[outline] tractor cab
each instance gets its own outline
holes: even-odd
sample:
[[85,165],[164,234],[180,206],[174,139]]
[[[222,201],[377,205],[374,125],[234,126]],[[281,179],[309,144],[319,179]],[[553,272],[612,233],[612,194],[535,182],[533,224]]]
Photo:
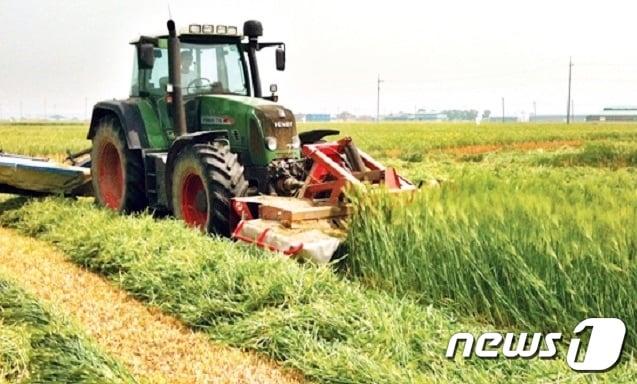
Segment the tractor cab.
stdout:
[[[249,72],[242,48],[241,36],[212,34],[208,35],[183,34],[179,36],[180,43],[180,56],[181,86],[184,91],[184,96],[191,96],[207,94],[231,94],[245,96],[250,96]],[[147,96],[166,97],[169,80],[168,38],[160,36],[152,39],[157,43],[152,46],[152,58],[149,52],[143,52],[151,49],[143,45],[150,39],[142,37],[133,43],[136,47],[136,59],[134,63],[131,96]],[[232,31],[237,29],[233,27]]]
[[[143,36],[131,43],[136,48],[130,96],[139,101],[141,110],[153,120],[157,129],[148,146],[154,149],[167,150],[177,138],[187,133],[206,131],[226,131],[226,138],[235,152],[243,152],[244,160],[252,164],[266,165],[275,158],[286,156],[298,157],[299,151],[289,151],[297,138],[294,117],[290,111],[277,104],[276,86],[271,86],[271,96],[262,95],[256,52],[266,47],[276,47],[276,66],[278,70],[285,70],[285,43],[262,43],[257,40],[262,34],[261,24],[256,21],[247,21],[244,26],[244,35],[239,35],[236,26],[190,24],[172,39],[170,35]],[[261,132],[268,131],[265,136],[259,138],[259,127]],[[183,115],[180,110],[182,105],[185,129],[181,128]],[[271,147],[278,154],[267,153]],[[171,51],[171,40],[177,48]],[[272,121],[266,115],[273,117],[279,121]],[[275,139],[279,139],[277,145],[273,145]],[[267,145],[257,145],[257,141]]]

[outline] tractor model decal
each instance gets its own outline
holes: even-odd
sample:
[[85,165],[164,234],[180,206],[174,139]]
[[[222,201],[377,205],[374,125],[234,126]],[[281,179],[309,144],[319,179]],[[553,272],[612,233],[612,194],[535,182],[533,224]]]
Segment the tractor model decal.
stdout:
[[201,124],[210,125],[234,125],[235,121],[232,117],[228,116],[201,115]]

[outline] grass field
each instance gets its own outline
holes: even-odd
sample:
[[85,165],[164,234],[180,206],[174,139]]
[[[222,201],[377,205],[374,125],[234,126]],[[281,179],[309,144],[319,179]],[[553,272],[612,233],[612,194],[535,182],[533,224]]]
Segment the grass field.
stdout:
[[[401,294],[413,294],[420,302],[452,306],[459,314],[479,317],[496,324],[523,329],[537,329],[547,332],[555,328],[565,333],[582,319],[589,317],[620,317],[629,324],[637,324],[637,304],[634,300],[637,289],[637,176],[634,172],[625,170],[611,172],[594,169],[540,169],[471,170],[452,182],[445,183],[439,188],[423,190],[403,203],[386,195],[363,195],[354,206],[359,207],[351,225],[349,262],[352,273],[369,285]],[[632,328],[627,345],[636,348],[637,335]]]
[[[541,148],[543,143],[555,143],[559,145],[580,145],[585,142],[609,141],[616,142],[634,142],[637,138],[637,124],[572,124],[568,126],[561,124],[530,124],[524,123],[514,124],[486,123],[479,126],[469,123],[435,123],[423,124],[398,122],[381,124],[341,123],[330,124],[328,128],[340,130],[341,134],[353,137],[359,147],[373,156],[381,158],[398,158],[408,161],[420,161],[441,151],[455,150],[455,154],[471,154],[482,151],[492,152],[501,149],[517,149],[526,150],[534,147]],[[301,130],[321,128],[321,123],[302,124]]]
[[53,125],[49,126],[39,125],[15,124],[13,125],[0,125],[0,130],[2,137],[0,140],[0,151],[11,153],[16,153],[33,156],[52,156],[58,159],[63,159],[66,155],[67,151],[78,152],[90,147],[90,141],[86,140],[87,127],[83,125]]
[[[188,325],[226,343],[266,354],[320,382],[406,382],[576,381],[592,379],[613,382],[634,382],[637,376],[633,354],[637,346],[637,305],[634,301],[637,288],[637,125],[629,124],[426,124],[396,123],[375,125],[341,123],[328,125],[354,138],[359,147],[416,181],[438,180],[440,187],[424,188],[405,201],[380,194],[353,197],[359,202],[351,223],[348,255],[338,270],[295,265],[221,240],[206,238],[170,220],[156,220],[148,216],[122,217],[98,210],[89,202],[60,200],[32,201],[14,210],[6,204],[1,223],[57,245],[71,260],[109,278],[143,300],[179,317]],[[628,326],[627,352],[621,365],[607,374],[591,376],[573,373],[560,359],[553,361],[531,360],[446,360],[443,353],[450,334],[462,331],[477,332],[495,329],[569,333],[577,322],[591,316],[621,317]],[[30,127],[0,126],[0,148],[6,151],[59,157],[65,150],[86,148],[85,127]],[[25,129],[34,130],[38,139],[28,144],[16,137]],[[319,124],[308,124],[301,129],[317,128]]]
[[[310,379],[328,383],[394,383],[463,382],[488,383],[495,377],[503,381],[581,381],[586,377],[570,371],[562,360],[469,360],[453,364],[443,356],[447,342],[453,333],[463,331],[477,333],[498,328],[470,316],[460,319],[450,311],[366,288],[358,283],[342,279],[329,268],[298,265],[248,247],[236,246],[224,240],[205,237],[172,220],[158,221],[149,216],[124,217],[95,208],[89,201],[74,202],[62,199],[51,199],[43,201],[34,201],[3,214],[2,224],[57,245],[73,261],[107,277],[140,299],[178,317],[193,328],[208,333],[212,338],[238,347],[258,351],[301,371]],[[620,367],[597,379],[607,382],[632,382],[637,376],[637,365],[629,358]]]

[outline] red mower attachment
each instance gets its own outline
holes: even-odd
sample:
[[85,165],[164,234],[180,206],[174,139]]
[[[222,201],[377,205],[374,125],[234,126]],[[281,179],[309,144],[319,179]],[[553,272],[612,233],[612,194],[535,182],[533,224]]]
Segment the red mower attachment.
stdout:
[[288,256],[320,263],[328,263],[346,236],[346,220],[350,212],[350,207],[346,201],[343,192],[348,185],[357,185],[375,187],[384,186],[394,192],[412,191],[417,188],[406,179],[400,176],[391,168],[386,168],[366,154],[356,148],[350,138],[344,138],[336,142],[303,145],[302,153],[312,160],[312,165],[304,184],[296,197],[266,196],[267,195],[233,198],[232,203],[231,221],[233,238]]
[[396,191],[414,190],[415,186],[407,180],[399,176],[393,168],[386,168],[368,155],[355,147],[351,138],[347,137],[333,143],[311,144],[303,146],[303,154],[313,160],[313,164],[305,183],[305,186],[301,188],[300,196],[304,198],[315,199],[318,194],[329,192],[328,204],[336,204],[341,197],[343,189],[347,183],[355,185],[363,183],[374,185],[385,185],[389,190]]

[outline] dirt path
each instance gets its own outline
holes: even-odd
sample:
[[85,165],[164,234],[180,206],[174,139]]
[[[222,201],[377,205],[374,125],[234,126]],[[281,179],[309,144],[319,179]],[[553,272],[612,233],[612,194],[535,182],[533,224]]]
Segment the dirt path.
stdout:
[[0,228],[0,273],[14,278],[22,287],[42,301],[50,303],[72,319],[107,352],[124,362],[132,373],[142,382],[195,383],[295,383],[302,382],[301,375],[281,368],[271,361],[212,342],[202,333],[194,333],[176,320],[146,307],[100,277],[64,260],[63,255],[46,243],[20,235],[13,231]]
[[513,151],[529,151],[542,149],[543,150],[556,150],[565,147],[578,147],[584,144],[579,140],[562,140],[560,141],[536,141],[516,142],[508,144],[493,144],[471,145],[443,148],[439,150],[442,152],[457,155],[470,155],[483,154],[502,150]]

